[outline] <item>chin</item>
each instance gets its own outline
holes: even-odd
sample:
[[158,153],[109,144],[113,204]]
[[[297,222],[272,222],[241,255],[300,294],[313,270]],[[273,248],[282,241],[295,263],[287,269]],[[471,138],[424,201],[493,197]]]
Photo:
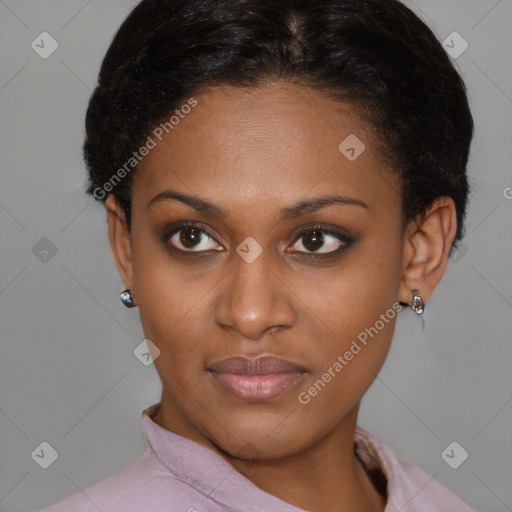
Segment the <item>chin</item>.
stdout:
[[307,433],[307,427],[303,421],[299,421],[290,414],[266,414],[260,413],[239,414],[228,416],[224,415],[210,432],[208,436],[215,445],[231,457],[242,459],[256,459],[260,460],[281,458],[295,453],[302,450],[314,441],[315,434],[312,430]]

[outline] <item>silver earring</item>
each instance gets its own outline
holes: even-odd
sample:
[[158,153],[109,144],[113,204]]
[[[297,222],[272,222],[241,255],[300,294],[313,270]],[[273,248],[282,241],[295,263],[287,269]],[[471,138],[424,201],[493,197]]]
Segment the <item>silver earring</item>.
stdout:
[[134,295],[131,293],[130,288],[126,288],[126,289],[122,291],[120,295],[120,299],[124,305],[128,308],[136,307],[135,306],[134,299]]
[[411,291],[413,295],[412,300],[410,306],[417,315],[421,315],[424,311],[425,304],[422,298],[419,294],[419,289],[415,289]]

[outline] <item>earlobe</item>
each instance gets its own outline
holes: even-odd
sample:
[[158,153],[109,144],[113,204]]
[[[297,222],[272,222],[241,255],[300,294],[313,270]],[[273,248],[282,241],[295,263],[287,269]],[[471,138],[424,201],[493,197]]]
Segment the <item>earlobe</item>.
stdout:
[[133,286],[132,252],[130,235],[124,213],[112,194],[105,201],[108,225],[108,234],[111,248],[116,265],[121,278],[126,288],[131,288],[133,294]]
[[450,252],[457,230],[457,223],[455,205],[452,199],[447,197],[439,197],[434,200],[420,220],[411,221],[406,230],[404,237],[403,260],[403,275],[400,290],[400,300],[411,305],[414,295],[420,295],[424,302],[428,301],[443,275],[447,265]]

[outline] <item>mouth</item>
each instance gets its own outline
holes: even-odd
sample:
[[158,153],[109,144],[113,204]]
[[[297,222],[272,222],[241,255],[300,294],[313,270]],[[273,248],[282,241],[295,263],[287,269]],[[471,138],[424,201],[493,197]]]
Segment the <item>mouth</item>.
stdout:
[[269,401],[277,397],[296,385],[303,377],[307,373],[306,369],[291,362],[275,356],[264,355],[255,358],[240,356],[222,360],[211,366],[208,370],[214,379],[224,390],[238,398],[248,402],[255,403]]

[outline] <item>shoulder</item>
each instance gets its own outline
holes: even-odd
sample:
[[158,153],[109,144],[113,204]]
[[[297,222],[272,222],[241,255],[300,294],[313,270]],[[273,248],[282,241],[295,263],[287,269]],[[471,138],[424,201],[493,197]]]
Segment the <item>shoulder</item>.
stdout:
[[432,476],[419,467],[404,461],[399,461],[403,482],[403,492],[397,503],[398,509],[407,512],[417,511],[419,512],[442,511],[449,510],[452,512],[476,512],[451,491],[443,485]]
[[388,496],[388,501],[385,512],[437,512],[441,511],[460,512],[476,512],[457,496],[421,468],[410,463],[399,460],[389,445],[377,437],[358,426],[356,430],[356,453],[369,473],[380,475],[377,480],[384,483]]
[[192,503],[197,496],[196,491],[185,482],[179,479],[164,467],[160,463],[148,448],[141,458],[131,465],[101,481],[83,490],[73,494],[40,512],[96,512],[100,511],[105,512],[139,512],[143,510],[161,510],[170,503],[177,504],[183,503],[183,511],[187,511],[188,503]]

